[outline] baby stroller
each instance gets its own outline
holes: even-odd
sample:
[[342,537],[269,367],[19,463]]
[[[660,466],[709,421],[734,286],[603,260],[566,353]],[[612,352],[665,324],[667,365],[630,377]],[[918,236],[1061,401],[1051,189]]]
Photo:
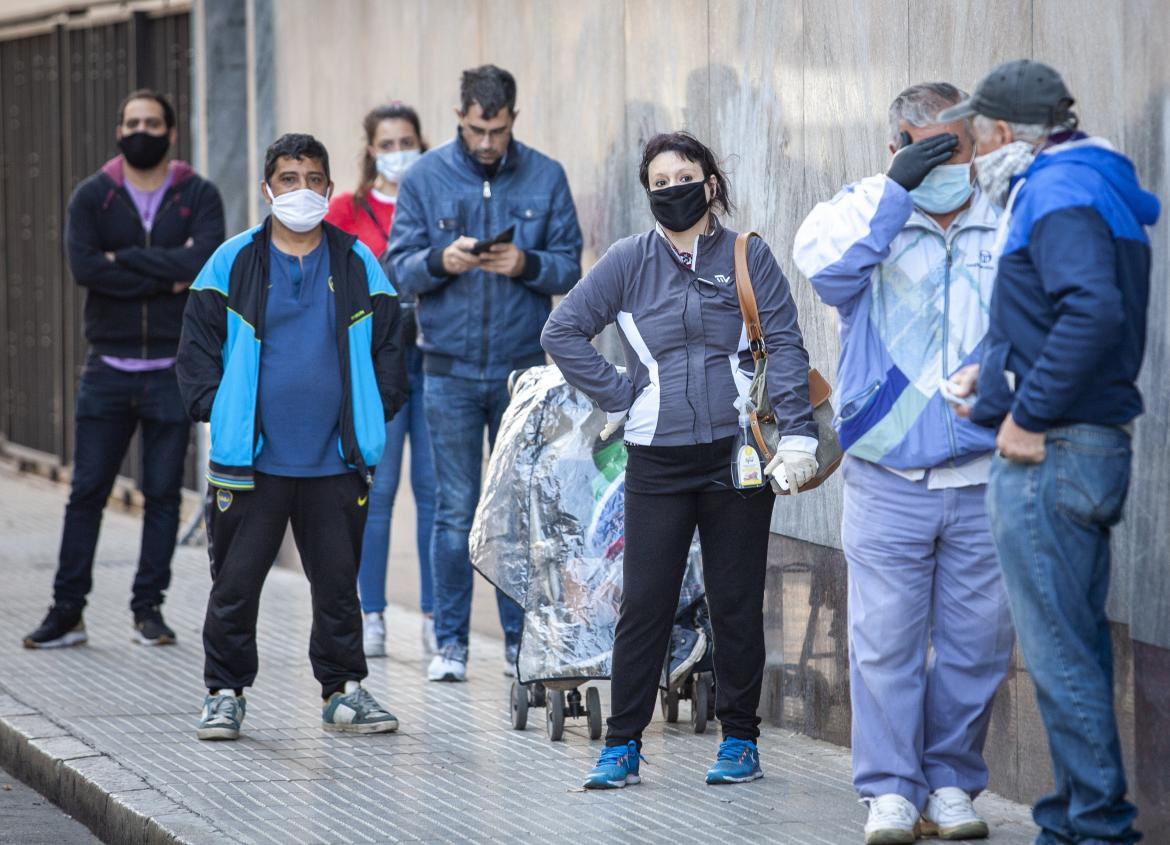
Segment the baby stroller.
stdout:
[[[511,402],[503,417],[470,536],[472,566],[525,609],[516,680],[508,693],[513,728],[525,729],[530,708],[544,706],[546,728],[550,741],[562,739],[566,719],[586,718],[590,739],[601,738],[602,720],[599,689],[590,684],[582,697],[581,686],[610,677],[613,639],[621,597],[624,500],[625,447],[619,439],[602,442],[598,436],[606,418],[585,395],[568,385],[555,367],[545,366],[524,371],[513,378]],[[697,543],[693,544],[683,592],[689,606],[703,594]]]

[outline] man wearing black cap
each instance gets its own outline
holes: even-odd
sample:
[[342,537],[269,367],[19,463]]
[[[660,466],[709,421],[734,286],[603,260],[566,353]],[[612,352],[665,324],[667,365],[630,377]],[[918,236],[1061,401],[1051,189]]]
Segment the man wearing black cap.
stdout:
[[954,379],[957,396],[977,395],[973,408],[957,412],[999,432],[988,492],[989,516],[1025,660],[1032,677],[1050,742],[1056,791],[1036,803],[1033,817],[1042,830],[1038,843],[1131,843],[1141,838],[1132,826],[1137,811],[1128,800],[1113,704],[1111,635],[1105,609],[1110,570],[1110,529],[1120,518],[1129,483],[1133,421],[1143,410],[1136,382],[1143,355],[1149,290],[1150,248],[1145,229],[1159,217],[1159,200],[1140,188],[1132,163],[1106,141],[1077,132],[1072,96],[1054,69],[1023,59],[999,66],[980,83],[972,97],[939,116],[942,121],[972,115],[981,154],[974,162],[983,190],[1006,206],[998,237],[1000,256],[982,365],[969,368]]

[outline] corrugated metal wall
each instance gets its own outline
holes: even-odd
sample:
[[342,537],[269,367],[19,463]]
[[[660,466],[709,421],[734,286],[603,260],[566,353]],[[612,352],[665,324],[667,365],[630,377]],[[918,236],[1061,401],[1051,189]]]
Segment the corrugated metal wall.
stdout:
[[[80,317],[85,293],[71,280],[65,260],[62,239],[67,205],[74,186],[117,153],[114,136],[118,105],[128,92],[139,87],[154,87],[172,100],[178,117],[179,139],[175,155],[186,159],[190,149],[189,116],[191,108],[189,15],[182,12],[153,17],[140,12],[121,20],[94,26],[57,26],[48,32],[0,41],[0,175],[0,349],[5,350],[0,368],[0,430],[11,442],[57,456],[66,464],[72,457],[75,389],[86,349]],[[136,442],[122,468],[124,474],[138,478],[140,457]],[[188,480],[193,479],[194,466],[188,466]]]

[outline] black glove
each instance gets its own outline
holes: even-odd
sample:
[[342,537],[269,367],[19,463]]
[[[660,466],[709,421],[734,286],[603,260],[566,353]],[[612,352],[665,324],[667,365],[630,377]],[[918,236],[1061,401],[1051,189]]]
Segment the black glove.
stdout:
[[901,136],[903,145],[896,154],[887,172],[889,178],[909,191],[919,186],[932,169],[950,159],[958,143],[958,137],[954,134],[948,133],[930,137],[915,143],[911,143],[908,133],[903,132]]

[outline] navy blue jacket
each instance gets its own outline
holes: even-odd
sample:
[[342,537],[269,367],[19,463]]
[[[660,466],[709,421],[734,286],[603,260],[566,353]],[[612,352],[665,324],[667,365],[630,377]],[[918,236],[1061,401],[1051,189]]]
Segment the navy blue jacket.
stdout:
[[[551,310],[551,296],[567,292],[579,279],[582,237],[567,180],[559,163],[514,140],[493,177],[468,153],[458,134],[454,140],[429,151],[409,169],[400,186],[387,257],[389,273],[396,287],[417,296],[418,342],[427,372],[479,379],[504,379],[513,369],[545,363],[539,336]],[[524,273],[516,279],[475,269],[455,276],[447,275],[441,267],[441,251],[461,236],[488,239],[511,225],[515,227],[513,242],[527,254]]]
[[1151,256],[1145,228],[1158,220],[1159,200],[1140,188],[1132,163],[1101,140],[1081,136],[1042,152],[1022,177],[1025,183],[1016,190],[990,307],[990,323],[972,419],[989,427],[998,426],[1009,412],[1020,426],[1035,433],[1066,424],[1124,425],[1142,413],[1142,398],[1135,384],[1144,354]]
[[[175,160],[170,163],[172,181],[158,211],[151,232],[147,233],[124,183],[123,158],[119,155],[77,186],[69,203],[65,232],[65,246],[69,267],[76,282],[87,290],[84,311],[85,336],[95,353],[124,357],[163,358],[176,355],[188,293],[173,294],[174,282],[191,282],[225,236],[224,214],[220,194],[212,183],[198,176],[187,163]],[[107,259],[105,253],[113,253],[115,261]]]

